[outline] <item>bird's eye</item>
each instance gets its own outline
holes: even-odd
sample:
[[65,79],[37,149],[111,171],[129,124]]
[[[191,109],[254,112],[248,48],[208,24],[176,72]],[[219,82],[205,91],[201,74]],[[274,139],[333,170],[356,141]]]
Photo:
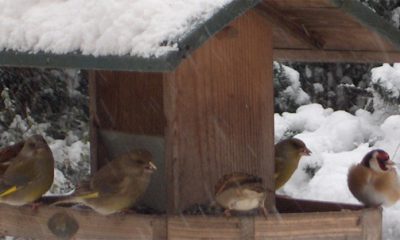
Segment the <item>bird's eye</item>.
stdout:
[[377,159],[379,162],[384,163],[389,160],[387,157],[378,156]]
[[35,143],[31,142],[29,144],[28,142],[28,146],[31,148],[34,148],[35,147]]

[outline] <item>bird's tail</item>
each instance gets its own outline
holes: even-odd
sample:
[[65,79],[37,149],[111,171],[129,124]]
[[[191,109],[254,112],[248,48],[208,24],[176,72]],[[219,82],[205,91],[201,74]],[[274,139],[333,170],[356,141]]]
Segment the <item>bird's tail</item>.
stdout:
[[55,202],[51,204],[50,205],[50,206],[54,206],[70,204],[83,204],[84,202],[84,200],[78,197],[69,197],[66,199],[60,200]]
[[86,200],[87,199],[96,198],[99,196],[98,192],[93,192],[95,193],[90,193],[77,196],[69,197],[68,197],[65,199],[57,201],[51,204],[51,206],[54,206],[68,204],[85,204]]

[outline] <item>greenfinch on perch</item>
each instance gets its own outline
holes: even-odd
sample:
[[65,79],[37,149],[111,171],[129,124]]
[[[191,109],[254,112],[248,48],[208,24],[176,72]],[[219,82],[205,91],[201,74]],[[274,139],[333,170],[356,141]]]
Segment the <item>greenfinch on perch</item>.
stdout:
[[111,161],[96,172],[91,179],[87,190],[83,193],[77,193],[67,199],[53,203],[53,205],[57,205],[69,203],[75,203],[84,205],[89,207],[101,215],[108,215],[125,210],[133,206],[137,199],[144,193],[148,186],[153,172],[157,169],[152,160],[152,155],[147,150],[137,149],[124,154]]
[[19,206],[31,203],[38,199],[49,190],[53,182],[54,174],[54,161],[52,153],[47,143],[41,135],[33,135],[25,140],[21,149],[14,158],[9,161],[9,165],[2,176],[0,182],[0,203],[3,203],[15,206]]

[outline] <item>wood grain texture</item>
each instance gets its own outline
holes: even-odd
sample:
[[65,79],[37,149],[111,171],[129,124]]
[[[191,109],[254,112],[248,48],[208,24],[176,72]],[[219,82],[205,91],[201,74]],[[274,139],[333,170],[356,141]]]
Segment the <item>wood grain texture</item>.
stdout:
[[353,17],[344,13],[342,10],[334,8],[313,8],[301,7],[293,9],[284,7],[279,10],[289,19],[297,22],[306,26],[310,28],[316,27],[323,28],[348,28],[363,27],[359,22],[355,21]]
[[[272,17],[273,29],[273,43],[274,49],[280,51],[279,57],[275,60],[304,61],[302,60],[316,62],[322,61],[329,62],[384,62],[388,57],[400,52],[393,43],[385,38],[383,32],[382,35],[376,33],[382,28],[376,27],[368,27],[358,18],[348,13],[343,9],[336,8],[329,0],[320,0],[310,1],[294,0],[286,1],[264,0],[261,5],[269,6],[273,8],[283,16],[286,23],[296,23],[296,31],[287,24],[283,24],[276,21],[277,17]],[[316,44],[309,44],[314,42],[318,42],[323,43],[322,51],[314,51],[310,54],[304,51],[313,49]],[[274,15],[266,8],[265,14]],[[389,58],[390,63],[397,58]],[[378,25],[380,19],[374,19]],[[305,34],[298,34],[303,29]],[[362,10],[368,12],[368,8]],[[307,42],[307,38],[312,40]],[[356,50],[357,54],[353,54]]]
[[275,49],[274,50],[274,60],[279,61],[289,61],[312,62],[345,62],[364,63],[368,63],[373,62],[380,63],[384,62],[391,63],[400,61],[400,52],[388,52],[366,51],[339,51],[331,50],[327,51],[313,50]]
[[162,73],[156,73],[120,72],[102,71],[96,71],[97,105],[97,112],[100,128],[138,134],[143,134],[160,136],[164,135],[165,119],[163,112],[163,106]]
[[[271,29],[267,21],[252,9],[230,25],[238,31],[237,37],[231,38],[213,38],[182,63],[174,73],[166,74],[164,84],[165,106],[167,118],[166,147],[168,203],[170,212],[178,212],[196,203],[210,202],[213,198],[212,194],[215,184],[223,175],[236,171],[246,172],[263,177],[267,188],[272,189],[274,185],[273,174],[273,148],[274,144],[273,121],[272,49],[271,36]],[[273,196],[271,192],[268,196],[268,202],[273,204]]]
[[142,73],[122,72],[100,71],[89,71],[90,116],[91,143],[91,166],[92,172],[104,165],[110,160],[110,156],[104,143],[101,139],[98,133],[99,129],[114,130],[129,133],[157,136],[163,136],[165,125],[165,117],[163,113],[163,104],[162,73]]
[[[345,240],[361,240],[380,239],[382,227],[381,223],[382,217],[380,208],[363,209],[355,211],[348,210],[344,211],[313,213],[294,213],[280,214],[279,217],[270,214],[267,219],[263,217],[235,217],[227,218],[222,216],[190,215],[173,215],[169,216],[163,215],[117,214],[109,216],[102,216],[88,209],[75,209],[60,207],[51,207],[42,205],[37,211],[28,206],[24,207],[13,207],[0,204],[0,234],[5,235],[38,239],[60,239],[49,229],[54,229],[54,225],[49,224],[56,214],[66,215],[77,223],[78,229],[72,233],[71,239],[128,239],[161,240],[167,239],[180,240],[201,240],[208,239],[223,240],[264,239],[285,240],[294,239],[309,240],[320,239],[337,240],[341,239]],[[57,226],[61,231],[66,229],[63,221],[59,221]]]
[[88,91],[89,93],[89,117],[90,149],[90,171],[92,175],[100,166],[99,162],[104,161],[105,156],[107,156],[104,146],[100,139],[99,132],[99,121],[97,111],[98,113],[97,106],[98,103],[97,98],[98,98],[97,91],[97,87],[96,80],[97,76],[96,71],[88,71],[89,83]]
[[378,51],[382,52],[389,51],[396,51],[396,48],[390,43],[376,33],[369,30],[365,28],[325,28],[308,28],[312,31],[318,33],[321,38],[325,40],[324,50],[329,50],[337,50],[335,49],[354,51]]
[[325,239],[363,239],[362,227],[359,223],[359,220],[362,214],[362,211],[350,211],[346,212],[337,212],[313,213],[281,214],[280,218],[272,218],[267,221],[261,218],[256,218],[255,223],[255,239],[268,239],[281,240],[298,239],[302,240]]
[[224,217],[212,217],[184,216],[179,217],[169,217],[168,222],[168,235],[169,239],[180,240],[210,239],[241,240],[241,236],[240,219],[236,218],[232,218],[228,219]]
[[295,213],[297,212],[301,213],[324,212],[340,211],[344,209],[349,210],[361,210],[365,208],[364,206],[355,204],[349,204],[333,202],[320,201],[300,199],[294,199],[286,196],[276,195],[276,206],[279,213]]
[[48,220],[57,213],[67,214],[77,221],[79,228],[73,239],[160,239],[154,236],[160,236],[161,229],[157,229],[162,226],[156,216],[134,215],[123,214],[105,217],[97,214],[90,210],[76,210],[58,207],[48,207],[42,206],[36,211],[32,210],[30,206],[17,208],[4,205],[0,205],[0,234],[38,239],[59,239],[50,230],[48,226]]
[[369,209],[364,211],[361,217],[361,221],[363,233],[363,239],[368,240],[381,240],[382,238],[382,210],[380,209]]
[[275,27],[283,29],[287,33],[291,34],[295,38],[301,40],[307,47],[312,48],[316,48],[321,49],[324,45],[324,41],[320,37],[309,30],[307,28],[304,24],[299,23],[299,19],[294,18],[292,19],[287,17],[288,15],[284,12],[277,9],[273,6],[262,2],[255,8],[272,23]]

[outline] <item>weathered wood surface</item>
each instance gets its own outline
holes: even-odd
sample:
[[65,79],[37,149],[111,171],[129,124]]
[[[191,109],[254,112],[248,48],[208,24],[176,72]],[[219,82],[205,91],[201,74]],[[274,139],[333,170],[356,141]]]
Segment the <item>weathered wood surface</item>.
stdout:
[[400,62],[400,54],[397,52],[390,52],[368,51],[335,51],[327,50],[323,51],[319,50],[301,50],[279,49],[274,49],[274,60],[281,61],[291,61],[292,59],[296,59],[303,62],[343,62],[364,63],[377,62],[375,63],[390,62]]
[[[255,174],[264,178],[267,189],[273,189],[274,184],[273,175],[274,168],[273,161],[274,154],[273,111],[272,54],[271,29],[267,21],[252,9],[232,23],[229,27],[236,30],[237,34],[221,37],[217,36],[209,41],[184,61],[175,72],[166,75],[164,81],[164,104],[167,117],[166,142],[166,155],[168,203],[170,212],[178,212],[194,204],[212,201],[214,186],[220,177],[228,173],[239,171]],[[268,202],[273,203],[273,193],[268,193]]]
[[[158,228],[163,226],[157,221],[163,221],[163,219],[157,219],[157,216],[150,216],[122,214],[114,216],[104,217],[97,214],[90,210],[79,210],[56,207],[48,207],[42,206],[37,210],[33,210],[28,206],[19,208],[0,205],[0,235],[7,235],[34,238],[35,239],[59,239],[56,235],[52,233],[48,226],[49,219],[58,213],[66,214],[75,219],[79,227],[75,234],[71,233],[74,239],[158,239],[155,234],[162,234]],[[67,232],[69,231],[64,222],[59,222],[56,228],[63,229]],[[167,231],[164,229],[164,237]]]
[[[60,207],[41,206],[38,210],[33,210],[29,206],[23,207],[13,207],[0,204],[0,235],[7,235],[40,239],[152,239],[156,240],[169,239],[190,239],[194,240],[215,239],[235,239],[239,240],[248,239],[277,239],[281,240],[298,239],[304,240],[323,239],[336,240],[363,239],[367,240],[372,239],[377,240],[381,239],[382,223],[381,208],[327,212],[299,213],[286,213],[278,215],[269,215],[267,219],[261,216],[249,217],[235,217],[227,218],[222,216],[188,215],[143,215],[131,213],[116,214],[109,216],[101,216],[88,209],[75,209]],[[321,205],[334,206],[330,203],[318,202]]]
[[99,130],[101,129],[154,136],[163,136],[165,125],[165,118],[163,112],[163,102],[162,73],[139,73],[123,72],[101,71],[89,71],[90,118],[91,150],[91,169],[94,171],[112,159],[106,147],[99,134]]
[[306,8],[304,7],[311,8],[334,8],[334,7],[329,0],[266,0],[266,2],[275,6],[289,8]]
[[334,1],[328,0],[314,0],[310,1],[294,0],[265,0],[257,6],[260,11],[273,25],[273,46],[275,51],[274,59],[280,61],[301,61],[324,62],[397,62],[400,58],[399,40],[397,39],[400,34],[400,29],[395,34],[396,29],[382,19],[372,13],[367,13],[371,10],[364,6],[358,6],[350,0],[345,3],[352,2],[343,8],[335,6]]
[[276,207],[279,213],[300,213],[325,212],[340,211],[344,209],[349,210],[360,210],[364,208],[362,205],[350,204],[332,202],[320,201],[307,200],[301,199],[296,199],[284,196],[276,195]]
[[139,134],[144,134],[156,136],[160,136],[164,135],[165,121],[163,110],[163,90],[162,73],[151,73],[99,71],[91,71],[95,90],[93,102],[94,106],[91,107],[96,110],[93,114],[94,119],[99,128]]
[[363,233],[362,226],[358,223],[362,212],[352,212],[336,212],[314,213],[281,214],[281,219],[277,218],[266,221],[263,219],[256,219],[255,224],[255,230],[256,234],[255,239],[277,239],[281,240],[298,239],[302,240],[323,239],[362,239]]
[[324,41],[320,38],[311,32],[303,25],[299,24],[297,19],[291,19],[285,14],[278,10],[273,6],[263,2],[255,8],[264,15],[274,26],[274,28],[279,28],[293,37],[299,40],[308,47],[312,49],[321,49],[324,45]]

